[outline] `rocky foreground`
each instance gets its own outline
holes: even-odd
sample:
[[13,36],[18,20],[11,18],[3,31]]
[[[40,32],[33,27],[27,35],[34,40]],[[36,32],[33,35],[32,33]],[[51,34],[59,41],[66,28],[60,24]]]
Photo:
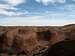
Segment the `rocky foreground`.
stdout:
[[75,40],[75,24],[69,24],[71,25],[59,26],[36,26],[38,27],[34,26],[10,26],[12,27],[6,26],[0,26],[0,51],[1,55],[5,56],[9,54],[9,56],[11,55],[16,56],[20,56],[18,55],[23,56],[23,55],[28,56],[42,56],[43,52],[44,54],[46,50],[51,46],[58,42],[68,40]]

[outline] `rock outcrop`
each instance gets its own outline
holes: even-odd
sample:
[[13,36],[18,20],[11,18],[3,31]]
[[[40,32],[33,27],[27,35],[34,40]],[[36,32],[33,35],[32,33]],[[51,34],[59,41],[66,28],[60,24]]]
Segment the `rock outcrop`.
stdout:
[[48,47],[49,46],[50,46],[58,42],[66,40],[75,40],[75,25],[67,25],[69,26],[65,26],[59,27],[61,26],[57,27],[52,26],[54,27],[50,26],[44,27],[34,27],[28,26],[30,27],[24,26],[26,27],[21,26],[15,27],[0,27],[0,46],[2,50],[3,53],[8,53],[10,49],[12,49],[12,53],[15,54],[25,54],[29,56],[30,55],[32,55],[40,52],[41,51],[42,53],[42,50],[46,50]]

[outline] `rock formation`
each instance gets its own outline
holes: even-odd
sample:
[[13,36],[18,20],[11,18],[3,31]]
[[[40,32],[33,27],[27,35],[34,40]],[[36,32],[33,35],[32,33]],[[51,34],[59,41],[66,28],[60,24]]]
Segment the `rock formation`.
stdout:
[[75,25],[67,25],[69,26],[64,26],[60,27],[61,26],[57,27],[52,26],[54,27],[51,26],[47,27],[49,26],[45,27],[33,27],[29,26],[29,27],[24,26],[26,27],[21,26],[15,27],[0,27],[0,46],[2,50],[3,53],[8,53],[10,49],[12,49],[12,53],[15,54],[24,54],[29,56],[30,55],[36,54],[40,52],[41,51],[42,53],[42,50],[46,50],[48,47],[49,46],[50,46],[58,42],[65,40],[70,40],[68,39],[73,40],[75,39],[74,35],[75,37],[75,32],[74,34],[75,30],[74,26],[75,26]]

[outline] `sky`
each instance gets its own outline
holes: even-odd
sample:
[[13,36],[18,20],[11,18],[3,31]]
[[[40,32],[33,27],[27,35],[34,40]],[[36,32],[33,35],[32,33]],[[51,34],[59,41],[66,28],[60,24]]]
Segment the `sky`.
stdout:
[[0,0],[0,25],[3,26],[62,26],[68,24],[75,24],[75,0]]

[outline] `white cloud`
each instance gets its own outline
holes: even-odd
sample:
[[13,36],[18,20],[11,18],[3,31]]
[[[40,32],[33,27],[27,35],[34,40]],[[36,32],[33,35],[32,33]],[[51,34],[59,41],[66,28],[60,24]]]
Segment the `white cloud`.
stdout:
[[67,1],[65,0],[57,0],[58,3],[65,3]]
[[36,0],[36,2],[43,3],[41,4],[48,5],[50,3],[54,3],[56,1],[50,0]]
[[[74,23],[75,24],[75,19],[66,19],[66,17],[63,15],[62,14],[52,14],[52,17],[50,17],[50,15],[44,15],[44,16],[31,16],[31,17],[12,17],[12,18],[11,17],[3,19],[0,23],[0,25],[4,25],[4,26],[61,26],[66,24],[71,24]],[[43,18],[42,20],[41,18]],[[49,19],[48,19],[49,16]],[[68,16],[69,17],[69,16]],[[53,18],[52,17],[53,17]],[[55,18],[54,18],[55,17]],[[10,19],[11,18],[11,19]],[[61,18],[61,19],[60,18]],[[14,23],[13,22],[14,22]]]
[[7,4],[0,4],[0,9],[9,9],[16,10],[18,9],[14,7]]
[[65,3],[67,1],[65,0],[34,0],[37,2],[41,3],[45,5],[48,5],[50,3]]
[[4,9],[0,9],[0,14],[5,15],[7,15],[8,12]]
[[27,1],[25,0],[4,0],[4,1],[13,6],[20,5],[18,4],[24,3]]
[[[23,12],[14,12],[18,9],[14,7],[7,4],[0,4],[0,15],[3,14],[1,15],[12,16],[18,16],[22,14],[25,14],[26,12],[21,13]],[[10,10],[14,10],[12,11],[7,11],[8,9]]]
[[[74,23],[75,25],[75,18],[74,20],[75,16],[74,17],[75,13],[73,16],[73,14],[65,13],[52,13],[50,14],[46,14],[42,16],[37,16],[23,17],[9,17],[2,20],[1,18],[0,21],[1,19],[0,25],[3,25],[8,26],[6,25],[11,26],[61,26],[66,24],[70,24]],[[11,19],[10,20],[10,18],[11,18]],[[14,22],[14,23],[13,24],[13,22]]]
[[28,13],[27,11],[23,12],[8,12],[8,14],[6,15],[13,16],[20,16],[24,15]]
[[[24,12],[18,11],[17,12],[18,8],[14,7],[22,3],[25,3],[26,0],[3,0],[3,2],[7,3],[5,4],[0,4],[0,15],[13,16],[19,16],[24,15],[28,13],[29,12],[25,10]],[[9,12],[9,10],[10,10],[10,11]]]
[[10,12],[4,9],[0,9],[0,15],[12,16],[21,16],[26,14],[30,12],[27,11],[23,12],[14,12],[10,11]]

